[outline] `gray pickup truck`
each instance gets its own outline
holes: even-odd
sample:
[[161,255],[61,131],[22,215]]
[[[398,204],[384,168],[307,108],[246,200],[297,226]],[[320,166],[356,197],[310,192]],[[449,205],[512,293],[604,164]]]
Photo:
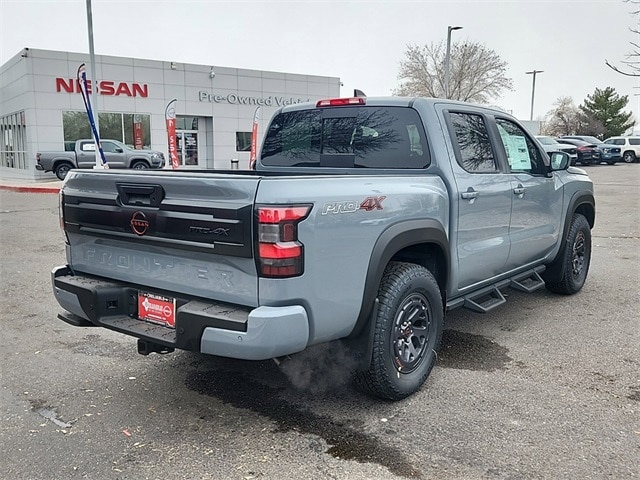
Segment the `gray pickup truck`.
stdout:
[[[36,169],[47,172],[52,171],[60,180],[64,180],[69,170],[76,168],[92,168],[96,163],[95,141],[91,139],[76,140],[73,151],[47,152],[37,152],[36,157]],[[109,168],[128,168],[137,169],[162,168],[165,164],[165,158],[163,153],[149,150],[135,150],[116,140],[101,140],[102,145]]]
[[516,119],[501,111],[441,99],[357,97],[286,106],[276,112],[266,133],[255,171],[212,171],[164,172],[70,171],[60,195],[60,214],[66,240],[67,264],[52,270],[53,294],[64,309],[59,318],[74,326],[100,326],[138,338],[139,353],[165,353],[180,349],[251,361],[285,357],[322,342],[339,342],[353,357],[355,383],[371,395],[394,400],[406,397],[422,387],[436,360],[446,311],[460,306],[486,313],[505,302],[503,290],[509,287],[528,293],[542,287],[561,294],[574,294],[582,288],[589,268],[595,205],[592,183],[583,170],[569,166],[567,153],[547,153]]

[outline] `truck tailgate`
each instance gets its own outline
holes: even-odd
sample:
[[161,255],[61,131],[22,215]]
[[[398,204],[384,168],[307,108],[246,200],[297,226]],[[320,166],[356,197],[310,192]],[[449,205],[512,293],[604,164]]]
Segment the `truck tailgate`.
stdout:
[[248,306],[257,306],[257,279],[253,251],[253,204],[260,177],[253,175],[236,175],[195,172],[122,172],[104,171],[76,172],[69,176],[62,190],[64,224],[69,243],[67,250],[67,261],[75,271],[122,281],[147,288],[170,291]]

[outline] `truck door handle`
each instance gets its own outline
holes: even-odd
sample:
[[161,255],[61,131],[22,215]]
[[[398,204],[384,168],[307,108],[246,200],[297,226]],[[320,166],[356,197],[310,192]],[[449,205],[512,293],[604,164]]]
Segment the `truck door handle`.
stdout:
[[462,192],[461,194],[461,198],[464,199],[471,200],[475,200],[479,195],[480,194],[471,187],[469,187],[469,188],[466,192]]
[[521,185],[518,185],[518,187],[514,188],[513,191],[514,194],[520,196],[520,197],[524,196],[525,192],[525,188]]

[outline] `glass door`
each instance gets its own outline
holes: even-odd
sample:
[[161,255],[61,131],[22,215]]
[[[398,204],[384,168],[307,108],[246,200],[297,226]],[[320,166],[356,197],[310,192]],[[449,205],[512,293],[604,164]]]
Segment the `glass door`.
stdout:
[[176,133],[178,156],[179,155],[181,165],[192,166],[198,165],[198,134],[197,130],[177,130]]

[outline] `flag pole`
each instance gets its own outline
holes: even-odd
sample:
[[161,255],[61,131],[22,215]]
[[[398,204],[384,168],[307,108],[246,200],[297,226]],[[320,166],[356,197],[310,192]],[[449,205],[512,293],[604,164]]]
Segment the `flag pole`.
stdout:
[[[96,135],[99,139],[99,117],[97,101],[97,84],[98,84],[96,76],[95,59],[93,36],[93,30],[92,15],[91,0],[86,0],[87,18],[89,47],[91,74],[92,87],[91,90],[91,103],[93,104]],[[96,156],[95,161],[95,168],[104,168],[98,143],[98,139],[96,137],[96,147],[95,152]]]
[[260,109],[259,105],[255,110],[253,120],[251,142],[250,158],[249,167],[251,169],[255,169],[256,160],[257,158],[257,146],[258,124]]

